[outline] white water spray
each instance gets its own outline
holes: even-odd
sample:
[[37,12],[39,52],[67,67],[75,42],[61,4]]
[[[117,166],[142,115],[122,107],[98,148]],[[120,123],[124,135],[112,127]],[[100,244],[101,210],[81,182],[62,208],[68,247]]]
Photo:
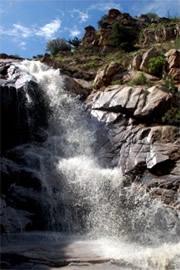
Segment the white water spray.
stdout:
[[[143,191],[137,191],[136,187],[126,188],[121,188],[123,180],[122,174],[120,168],[109,169],[100,167],[98,160],[93,151],[93,145],[95,142],[95,131],[86,118],[80,103],[64,90],[63,79],[59,74],[59,70],[50,69],[39,62],[31,61],[24,61],[17,65],[25,72],[34,77],[46,93],[52,112],[49,122],[48,139],[44,145],[53,164],[51,170],[45,166],[43,178],[47,185],[51,202],[52,222],[56,224],[56,229],[63,231],[82,234],[86,232],[91,238],[106,237],[99,240],[102,245],[102,252],[105,256],[124,260],[128,262],[127,269],[155,269],[159,270],[174,269],[179,269],[180,265],[179,259],[180,253],[180,246],[179,242],[175,243],[168,243],[172,240],[176,242],[176,233],[178,229],[177,216],[176,212],[163,206],[160,202],[154,201]],[[131,243],[132,241],[137,241],[142,244]],[[56,192],[52,191],[56,188]]]

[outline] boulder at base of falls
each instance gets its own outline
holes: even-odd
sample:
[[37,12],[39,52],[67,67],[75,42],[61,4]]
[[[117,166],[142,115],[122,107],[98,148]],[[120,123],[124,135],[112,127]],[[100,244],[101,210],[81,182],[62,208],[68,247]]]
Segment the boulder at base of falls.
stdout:
[[[140,87],[125,87],[116,85],[107,87],[103,92],[98,92],[89,96],[87,101],[91,111],[92,115],[105,125],[109,133],[109,139],[106,143],[110,142],[114,150],[107,154],[111,159],[113,166],[120,166],[127,177],[129,184],[133,181],[144,185],[148,190],[154,187],[163,189],[154,194],[165,194],[161,198],[165,197],[164,201],[178,207],[179,203],[179,190],[180,150],[179,146],[180,142],[179,130],[178,126],[168,125],[163,125],[161,119],[165,112],[170,108],[172,100],[172,94],[166,91],[166,89],[160,86],[154,86],[150,88]],[[168,193],[168,189],[172,189],[173,193]]]

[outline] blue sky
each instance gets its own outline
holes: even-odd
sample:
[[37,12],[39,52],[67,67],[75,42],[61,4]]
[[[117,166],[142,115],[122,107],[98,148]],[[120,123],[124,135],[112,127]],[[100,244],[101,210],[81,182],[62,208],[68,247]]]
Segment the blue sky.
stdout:
[[116,8],[123,12],[128,12],[133,16],[149,12],[154,12],[161,16],[180,16],[180,0],[1,0],[0,5],[0,52],[11,54],[17,54],[23,57],[31,57],[35,55],[45,53],[45,49],[47,41],[57,37],[69,39],[75,36],[82,37],[84,33],[84,27],[88,25],[93,25],[96,29],[98,20],[111,8]]

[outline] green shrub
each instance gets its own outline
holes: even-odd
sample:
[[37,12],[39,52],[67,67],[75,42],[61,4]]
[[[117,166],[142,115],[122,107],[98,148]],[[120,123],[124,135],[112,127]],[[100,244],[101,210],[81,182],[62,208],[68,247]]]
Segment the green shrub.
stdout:
[[176,107],[173,107],[169,109],[162,118],[162,122],[164,123],[171,124],[179,125],[180,123],[180,108]]
[[138,85],[145,85],[147,82],[148,81],[147,78],[143,72],[140,73],[132,80],[128,83],[129,86]]
[[98,61],[95,59],[91,61],[86,64],[87,67],[90,68],[94,68],[98,67]]
[[162,77],[163,71],[165,64],[166,61],[165,56],[161,55],[160,55],[156,57],[152,57],[149,61],[148,66],[148,72],[160,78]]
[[57,39],[55,39],[48,41],[48,42],[46,46],[46,51],[51,53],[51,54],[55,55],[59,52],[64,51],[71,51],[71,46],[67,43],[65,39],[55,38]]
[[171,92],[174,94],[177,93],[178,89],[175,85],[173,79],[168,75],[164,74],[163,77],[164,82],[164,86]]
[[118,23],[114,23],[112,27],[112,32],[109,38],[108,43],[109,45],[113,47],[117,47],[121,49],[126,51],[130,51],[133,50],[134,45],[137,38],[137,36],[133,28],[131,27],[122,25]]
[[122,83],[122,81],[120,80],[114,80],[114,82],[113,80],[111,84],[114,85],[121,85]]

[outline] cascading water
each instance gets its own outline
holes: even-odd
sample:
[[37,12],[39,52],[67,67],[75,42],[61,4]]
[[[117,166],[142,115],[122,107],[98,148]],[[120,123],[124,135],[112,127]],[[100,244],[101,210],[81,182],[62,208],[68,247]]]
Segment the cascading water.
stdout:
[[[96,142],[96,124],[84,113],[84,109],[78,100],[72,97],[68,92],[64,90],[63,80],[58,71],[51,69],[39,62],[26,60],[17,65],[22,71],[33,76],[44,91],[49,103],[51,112],[49,120],[48,136],[46,141],[40,147],[36,145],[27,145],[24,156],[25,163],[24,167],[36,171],[40,176],[42,186],[47,192],[46,202],[47,206],[45,210],[49,212],[46,229],[67,234],[78,234],[79,238],[92,239],[101,245],[101,251],[105,256],[117,259],[122,259],[128,262],[129,266],[121,269],[157,269],[161,270],[170,269],[179,269],[180,265],[180,243],[177,237],[179,223],[177,213],[172,209],[164,207],[159,201],[153,200],[142,190],[137,190],[137,186],[123,187],[123,176],[120,168],[103,168],[100,163],[94,149]],[[26,147],[21,145],[17,150]],[[38,162],[33,163],[34,157]],[[59,238],[57,232],[55,238]]]

